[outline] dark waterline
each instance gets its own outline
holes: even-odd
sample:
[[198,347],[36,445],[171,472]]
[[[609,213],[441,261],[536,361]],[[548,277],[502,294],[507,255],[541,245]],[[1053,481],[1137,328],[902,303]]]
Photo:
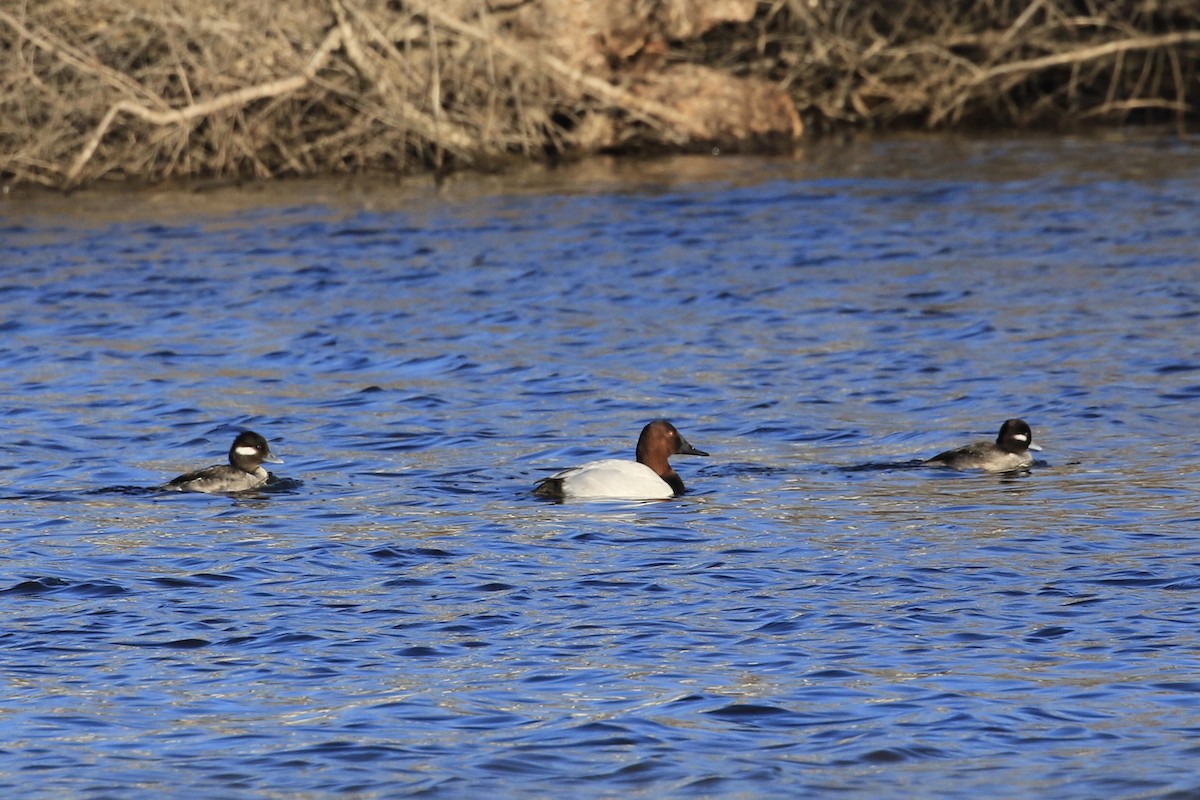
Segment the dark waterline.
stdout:
[[[21,797],[857,797],[1185,798],[1200,793],[1200,648],[1194,631],[1200,602],[1195,411],[1200,381],[1194,326],[1199,315],[1200,149],[1195,139],[911,139],[814,148],[793,160],[697,158],[608,163],[430,186],[323,180],[204,192],[143,190],[0,202],[3,406],[0,578],[7,683],[0,783]],[[712,457],[672,461],[690,490],[675,500],[640,503],[544,503],[529,492],[540,477],[596,457],[630,457],[641,425],[666,416]],[[284,461],[265,490],[226,497],[153,491],[181,471],[221,461],[235,432],[260,431]],[[927,468],[919,460],[994,432],[1012,416],[1028,419],[1045,450],[1028,473],[996,475]]]

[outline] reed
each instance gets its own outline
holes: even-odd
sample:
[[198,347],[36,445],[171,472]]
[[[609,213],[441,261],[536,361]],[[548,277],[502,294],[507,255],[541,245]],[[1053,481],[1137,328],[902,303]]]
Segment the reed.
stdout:
[[840,128],[1067,125],[1171,119],[1181,126],[1194,118],[1200,96],[1200,28],[1192,0],[968,0],[961,2],[854,0],[657,0],[516,0],[507,4],[460,0],[306,0],[284,3],[249,0],[8,0],[0,5],[0,182],[66,188],[107,178],[168,179],[186,177],[259,178],[346,172],[493,169],[514,160],[580,157],[600,150],[685,149],[721,143],[787,148],[806,122],[810,133]]

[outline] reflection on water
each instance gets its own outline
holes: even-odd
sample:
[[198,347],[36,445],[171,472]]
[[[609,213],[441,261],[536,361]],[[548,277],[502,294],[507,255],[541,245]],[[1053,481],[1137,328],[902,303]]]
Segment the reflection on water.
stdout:
[[[328,181],[200,192],[151,190],[8,199],[0,207],[3,394],[2,603],[9,684],[0,784],[44,797],[164,796],[188,787],[208,796],[478,796],[490,791],[553,796],[955,796],[1004,786],[1003,797],[1187,796],[1195,792],[1200,681],[1197,445],[1190,434],[1200,379],[1194,339],[1200,152],[1194,141],[1148,139],[897,140],[815,148],[792,161],[714,158],[590,164],[511,177],[457,178],[441,188]],[[676,464],[691,493],[667,502],[545,504],[529,495],[539,477],[595,457],[629,457],[642,423],[668,416],[713,455]],[[142,491],[188,469],[221,461],[235,431],[259,430],[285,459],[267,490],[229,498]],[[927,469],[913,462],[994,432],[1011,416],[1026,418],[1045,449],[1029,474],[990,475]]]

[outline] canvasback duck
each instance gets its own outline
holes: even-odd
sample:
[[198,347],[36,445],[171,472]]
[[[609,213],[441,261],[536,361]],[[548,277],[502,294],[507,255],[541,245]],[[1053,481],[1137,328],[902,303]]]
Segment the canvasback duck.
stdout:
[[282,463],[282,459],[273,455],[266,439],[257,433],[245,431],[236,436],[228,455],[229,464],[212,466],[184,474],[172,480],[160,488],[165,490],[210,493],[225,493],[247,491],[262,487],[271,476],[261,465],[265,462]]
[[1029,451],[1042,449],[1032,442],[1032,432],[1030,426],[1022,419],[1008,419],[1003,424],[995,441],[982,441],[941,453],[927,460],[925,464],[963,469],[979,469],[992,472],[1002,472],[1028,469],[1034,462],[1034,457]]
[[662,499],[685,493],[684,483],[669,463],[669,456],[676,454],[708,456],[709,454],[690,445],[670,422],[662,419],[649,422],[641,431],[636,450],[636,461],[616,459],[597,460],[575,468],[565,470],[540,481],[534,490],[535,495],[556,498],[625,499],[633,500]]

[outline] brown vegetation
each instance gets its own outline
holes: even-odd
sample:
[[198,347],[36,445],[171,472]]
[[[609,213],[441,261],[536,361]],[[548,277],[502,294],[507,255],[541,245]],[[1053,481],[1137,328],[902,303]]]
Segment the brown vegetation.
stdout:
[[902,0],[884,11],[883,4],[857,0],[835,3],[790,0],[780,5],[780,14],[789,18],[764,27],[781,33],[772,41],[779,54],[771,56],[770,69],[803,108],[824,121],[854,125],[944,127],[966,123],[990,126],[1070,125],[1092,121],[1124,122],[1171,119],[1181,124],[1200,110],[1200,6],[1193,0],[949,0],[929,2]]
[[144,178],[301,175],[349,171],[484,168],[515,158],[545,158],[638,148],[787,147],[802,133],[802,116],[812,129],[871,126],[1036,125],[1168,118],[1182,124],[1194,116],[1200,101],[1200,15],[1193,0],[730,0],[294,0],[0,0],[0,181],[67,187],[109,176]]

